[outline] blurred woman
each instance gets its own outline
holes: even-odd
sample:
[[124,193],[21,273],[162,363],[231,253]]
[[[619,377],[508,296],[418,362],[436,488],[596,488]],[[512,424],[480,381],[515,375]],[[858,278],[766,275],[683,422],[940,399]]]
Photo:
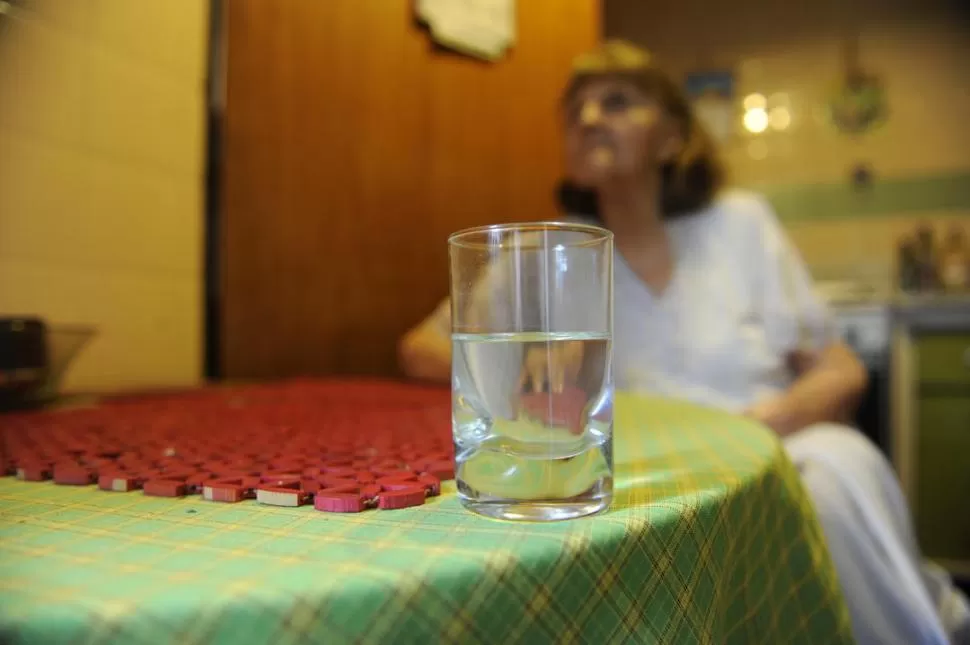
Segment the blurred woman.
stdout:
[[[815,504],[847,600],[857,641],[863,644],[947,643],[969,630],[967,603],[944,574],[921,562],[901,492],[885,459],[861,434],[845,425],[866,385],[866,372],[854,353],[837,337],[824,304],[815,296],[809,274],[764,199],[748,193],[721,192],[722,174],[712,144],[677,85],[653,64],[647,51],[616,41],[578,59],[562,102],[569,180],[560,197],[569,216],[599,223],[614,232],[615,250],[614,376],[617,389],[673,396],[749,415],[781,435]],[[400,342],[403,369],[413,377],[447,382],[450,374],[449,310],[447,301]],[[564,375],[545,372],[525,359],[529,388],[553,387]]]

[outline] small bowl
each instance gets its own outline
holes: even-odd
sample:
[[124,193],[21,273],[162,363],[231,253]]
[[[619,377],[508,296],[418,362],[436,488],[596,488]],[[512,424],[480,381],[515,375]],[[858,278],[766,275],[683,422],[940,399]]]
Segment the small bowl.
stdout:
[[74,359],[88,342],[96,336],[97,331],[94,327],[79,325],[44,324],[31,318],[42,336],[46,351],[46,358],[43,351],[37,353],[37,360],[31,360],[28,369],[17,369],[7,373],[15,376],[29,373],[30,378],[15,379],[5,384],[0,380],[0,411],[5,410],[27,409],[43,406],[55,400],[59,394],[61,384],[68,369]]
[[61,384],[71,364],[80,352],[98,333],[96,328],[83,325],[68,325],[50,324],[47,335],[49,368],[47,378],[37,394],[46,402],[52,400],[58,396]]

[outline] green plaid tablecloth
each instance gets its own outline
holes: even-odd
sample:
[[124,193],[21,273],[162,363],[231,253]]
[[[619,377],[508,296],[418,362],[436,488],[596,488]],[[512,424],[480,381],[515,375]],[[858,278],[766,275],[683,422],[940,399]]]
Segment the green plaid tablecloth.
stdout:
[[743,419],[679,403],[620,396],[616,408],[617,491],[612,510],[598,517],[553,524],[514,524],[485,519],[462,510],[451,487],[421,508],[346,515],[323,514],[310,507],[285,509],[248,502],[232,505],[203,502],[197,497],[172,500],[0,478],[0,642],[49,643],[515,643],[851,643],[848,618],[818,526],[796,472],[777,441],[763,429]]

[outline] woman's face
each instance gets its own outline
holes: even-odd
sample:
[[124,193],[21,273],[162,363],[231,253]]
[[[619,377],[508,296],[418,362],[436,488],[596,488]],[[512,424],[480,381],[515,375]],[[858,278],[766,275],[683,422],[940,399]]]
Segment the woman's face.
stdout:
[[565,126],[567,169],[570,179],[581,186],[595,189],[617,179],[642,177],[645,173],[656,172],[680,151],[681,137],[675,122],[666,112],[661,104],[629,81],[605,78],[589,80],[581,85],[565,106]]

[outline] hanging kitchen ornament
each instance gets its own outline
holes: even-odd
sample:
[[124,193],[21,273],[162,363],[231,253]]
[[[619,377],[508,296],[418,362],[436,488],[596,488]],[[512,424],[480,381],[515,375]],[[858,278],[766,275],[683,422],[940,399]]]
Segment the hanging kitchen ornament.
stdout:
[[514,43],[516,38],[516,0],[417,0],[416,11],[419,20],[429,27],[432,39],[439,45],[473,57],[492,62],[499,60]]
[[869,132],[882,123],[888,115],[888,103],[882,79],[863,68],[859,51],[859,29],[855,29],[846,41],[844,52],[844,76],[832,93],[826,105],[826,110],[829,121],[843,134],[858,135]]

